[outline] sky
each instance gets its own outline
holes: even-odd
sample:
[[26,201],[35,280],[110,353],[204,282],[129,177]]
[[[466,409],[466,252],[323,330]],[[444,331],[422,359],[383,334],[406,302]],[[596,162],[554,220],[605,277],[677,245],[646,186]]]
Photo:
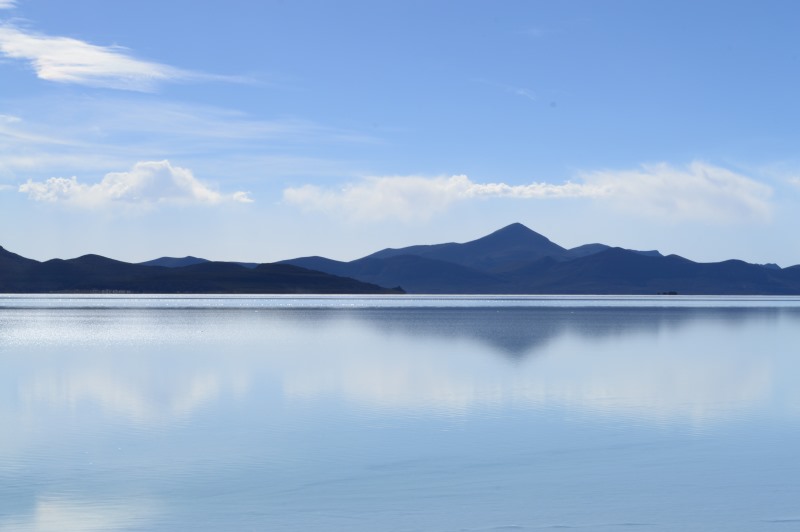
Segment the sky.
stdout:
[[101,0],[0,0],[0,247],[34,259],[73,258],[90,252],[134,263],[159,257],[193,255],[215,260],[267,262],[314,254],[348,261],[387,247],[472,240],[517,221],[567,248],[594,242],[635,249],[656,249],[704,262],[737,258],[757,263],[800,264],[800,31],[800,4],[793,1],[484,0],[438,1],[187,0],[120,2]]

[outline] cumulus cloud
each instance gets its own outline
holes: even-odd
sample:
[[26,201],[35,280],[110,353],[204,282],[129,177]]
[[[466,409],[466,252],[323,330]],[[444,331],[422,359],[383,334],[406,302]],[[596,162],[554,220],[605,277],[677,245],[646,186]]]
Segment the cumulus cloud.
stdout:
[[646,165],[635,170],[586,172],[578,175],[579,182],[554,183],[540,182],[518,185],[503,183],[475,183],[464,175],[445,177],[398,176],[372,177],[334,189],[310,185],[288,188],[283,193],[284,201],[305,209],[343,215],[352,219],[371,220],[394,218],[403,220],[426,219],[457,202],[478,198],[548,199],[557,198],[590,198],[609,203],[617,208],[652,217],[663,217],[677,221],[698,220],[725,222],[744,220],[768,220],[771,213],[771,188],[752,179],[723,168],[695,161],[686,168],[676,168],[666,164]]
[[539,198],[601,195],[605,192],[597,187],[568,183],[558,185],[543,183],[534,183],[526,185],[510,185],[503,183],[474,183],[466,175],[456,175],[448,177],[441,176],[432,178],[417,176],[370,177],[358,183],[348,184],[336,191],[312,185],[284,189],[284,201],[309,210],[315,210],[333,214],[342,213],[354,219],[375,220],[386,218],[397,218],[405,220],[424,219],[444,210],[455,202],[477,197],[504,197]]
[[74,38],[45,35],[24,30],[10,24],[0,25],[0,53],[8,58],[28,61],[40,79],[56,82],[107,88],[141,91],[153,91],[160,82],[210,78],[221,79],[180,69],[162,64],[138,59],[132,56],[127,49],[117,46],[98,46]]
[[19,192],[28,194],[29,198],[35,201],[66,204],[83,208],[99,208],[113,205],[150,206],[161,204],[217,204],[225,202],[249,203],[253,201],[247,192],[239,191],[229,195],[219,193],[197,179],[189,169],[173,166],[167,161],[156,161],[138,162],[129,172],[120,172],[108,173],[99,183],[89,184],[79,182],[76,177],[67,178],[55,177],[39,182],[30,180],[26,183],[19,186]]
[[741,221],[765,221],[770,218],[772,210],[770,202],[772,191],[770,187],[751,178],[720,167],[701,162],[694,162],[684,168],[677,168],[664,163],[643,166],[636,170],[620,171],[598,171],[581,174],[581,179],[587,184],[601,187],[609,191],[608,198],[619,208],[645,215],[677,220],[699,220],[723,223]]

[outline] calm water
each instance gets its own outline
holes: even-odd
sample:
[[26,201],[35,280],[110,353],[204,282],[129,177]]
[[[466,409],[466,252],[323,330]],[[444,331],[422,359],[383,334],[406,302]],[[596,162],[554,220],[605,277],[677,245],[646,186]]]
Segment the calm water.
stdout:
[[0,297],[0,531],[104,530],[492,531],[570,528],[589,531],[800,530],[800,300],[781,298],[232,298]]

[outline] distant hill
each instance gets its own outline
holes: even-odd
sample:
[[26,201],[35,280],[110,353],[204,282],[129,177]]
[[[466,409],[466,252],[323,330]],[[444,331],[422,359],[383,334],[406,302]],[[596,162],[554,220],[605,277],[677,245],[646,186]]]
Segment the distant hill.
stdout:
[[211,262],[206,259],[190,256],[180,258],[172,257],[163,257],[139,263],[138,264],[146,266],[158,266],[170,268],[174,268],[188,266],[202,263]]
[[716,263],[697,263],[676,255],[664,256],[649,255],[619,248],[610,248],[605,251],[570,261],[557,262],[552,261],[534,271],[525,269],[508,274],[528,293],[591,294],[656,294],[660,293],[733,295],[750,294],[779,295],[784,294],[800,294],[800,284],[781,271],[733,260]]
[[[190,256],[180,258],[172,257],[162,257],[148,261],[137,263],[145,266],[158,266],[170,268],[176,268],[209,262],[212,262],[207,259]],[[231,262],[232,264],[236,264],[248,268],[255,268],[259,265],[258,263],[244,262]]]
[[341,262],[319,257],[307,257],[282,262],[333,274],[354,278],[383,286],[398,286],[410,293],[463,293],[486,294],[513,293],[514,285],[494,274],[483,272],[450,262],[412,255],[391,255],[385,258],[376,258],[370,256],[350,262]]
[[309,257],[293,259],[282,262],[387,286],[400,286],[409,293],[460,294],[653,294],[665,293],[690,294],[800,294],[800,266],[782,269],[773,264],[757,265],[735,260],[713,263],[697,263],[676,255],[664,256],[656,250],[643,251],[622,249],[595,242],[567,250],[521,224],[515,223],[471,242],[413,246],[396,249],[388,248],[350,262],[335,261],[322,257]]
[[0,248],[0,293],[99,293],[106,292],[155,293],[242,293],[265,294],[379,294],[400,292],[353,279],[285,264],[263,264],[250,268],[234,263],[215,262],[199,260],[191,265],[169,267],[127,263],[95,255],[88,255],[68,260],[56,259],[40,262],[25,258]]

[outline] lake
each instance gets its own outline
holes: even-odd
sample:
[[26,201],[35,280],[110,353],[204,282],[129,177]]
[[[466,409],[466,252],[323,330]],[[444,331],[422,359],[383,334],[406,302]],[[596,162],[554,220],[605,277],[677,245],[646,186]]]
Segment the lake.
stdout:
[[800,298],[584,297],[268,297],[0,296],[0,531],[228,530],[371,531],[480,531],[574,529],[589,531],[800,530]]

